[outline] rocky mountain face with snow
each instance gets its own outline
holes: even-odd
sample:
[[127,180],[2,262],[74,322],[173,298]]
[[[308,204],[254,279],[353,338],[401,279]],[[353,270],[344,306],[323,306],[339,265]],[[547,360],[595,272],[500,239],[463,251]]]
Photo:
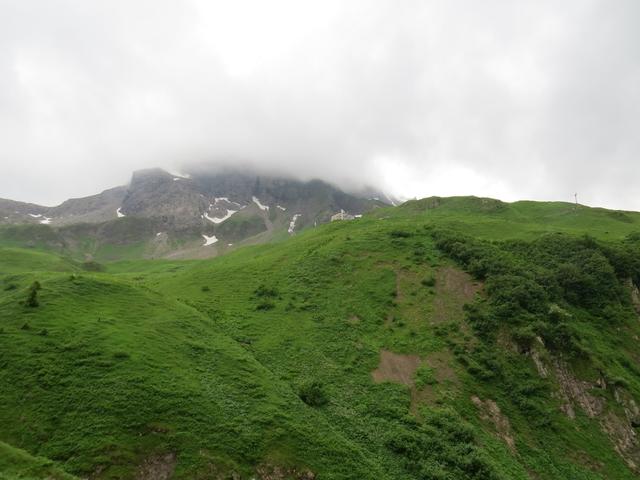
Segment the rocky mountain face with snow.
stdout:
[[343,211],[353,215],[359,215],[374,208],[392,203],[391,199],[381,196],[374,198],[345,192],[320,180],[305,182],[279,177],[272,177],[237,171],[195,171],[179,176],[160,169],[135,171],[129,185],[117,187],[89,197],[68,200],[57,206],[51,207],[0,199],[0,239],[8,240],[19,246],[39,245],[78,256],[110,259],[136,256],[151,257],[196,257],[215,256],[241,244],[262,243],[295,234],[305,228],[328,222],[335,213]]

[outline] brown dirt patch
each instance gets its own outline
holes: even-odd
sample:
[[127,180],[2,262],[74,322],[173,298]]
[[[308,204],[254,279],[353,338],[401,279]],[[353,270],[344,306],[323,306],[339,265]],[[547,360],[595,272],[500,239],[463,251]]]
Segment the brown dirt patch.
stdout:
[[431,353],[425,357],[423,363],[432,369],[435,385],[426,385],[419,389],[414,386],[411,391],[411,406],[410,411],[417,416],[419,404],[434,404],[438,399],[443,390],[453,387],[457,387],[460,383],[456,373],[453,367],[453,355],[447,350]]
[[348,318],[347,322],[352,325],[356,325],[360,323],[360,319],[357,315],[353,315]]
[[177,459],[175,452],[170,453],[155,455],[148,457],[140,466],[136,474],[136,480],[169,480],[172,476],[174,472]]
[[487,399],[483,401],[478,396],[472,396],[471,400],[478,409],[480,417],[483,421],[491,423],[495,429],[496,434],[504,441],[512,453],[516,453],[515,441],[512,434],[509,420],[501,411],[498,405],[492,399]]
[[389,381],[413,387],[415,373],[421,362],[419,355],[411,355],[397,354],[387,350],[380,351],[380,362],[378,368],[372,372],[373,379],[377,384],[385,381]]
[[443,351],[431,353],[425,359],[425,363],[433,370],[436,381],[441,384],[450,383],[458,384],[459,382],[457,375],[453,367],[453,355],[447,350],[443,350]]
[[436,279],[436,296],[434,300],[434,310],[432,318],[432,323],[440,323],[449,320],[458,320],[464,318],[464,313],[463,309],[464,305],[473,301],[477,293],[483,288],[479,282],[475,282],[469,274],[453,267],[442,267],[437,270]]
[[[410,388],[411,404],[410,410],[413,414],[417,414],[418,406],[423,403],[432,404],[438,399],[438,389],[458,385],[459,381],[453,366],[453,357],[449,351],[433,352],[422,359],[417,355],[397,354],[383,349],[380,353],[380,362],[378,368],[372,371],[372,378],[377,383],[388,381],[404,385]],[[415,384],[415,373],[421,365],[428,365],[432,370],[436,385],[426,385],[418,390]]]

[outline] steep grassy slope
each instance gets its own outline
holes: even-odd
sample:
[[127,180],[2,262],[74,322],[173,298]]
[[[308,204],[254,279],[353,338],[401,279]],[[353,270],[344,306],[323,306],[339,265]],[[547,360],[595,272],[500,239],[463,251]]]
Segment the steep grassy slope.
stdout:
[[22,450],[10,446],[0,441],[0,479],[5,480],[24,480],[44,478],[55,480],[73,480],[76,478],[64,472],[54,465],[54,461],[32,456]]
[[[0,390],[0,440],[55,462],[67,472],[103,478],[226,478],[235,472],[243,478],[416,479],[617,479],[636,478],[640,452],[635,429],[640,420],[636,399],[640,399],[638,293],[640,263],[640,215],[526,202],[507,205],[487,199],[429,199],[379,211],[353,222],[339,222],[310,230],[281,243],[245,248],[211,261],[131,261],[108,264],[104,273],[57,273],[27,265],[19,274],[19,263],[4,271],[4,281],[17,287],[0,292],[0,383],[11,387]],[[34,279],[41,284],[35,309],[22,304]]]

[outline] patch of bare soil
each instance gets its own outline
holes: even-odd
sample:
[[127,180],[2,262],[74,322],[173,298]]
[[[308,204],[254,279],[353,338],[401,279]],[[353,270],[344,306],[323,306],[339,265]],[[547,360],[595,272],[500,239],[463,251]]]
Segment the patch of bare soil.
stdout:
[[501,411],[498,405],[492,399],[487,399],[483,401],[478,396],[472,396],[471,400],[478,409],[480,417],[483,421],[491,423],[495,429],[496,433],[506,444],[512,453],[516,453],[515,441],[512,434],[509,420]]
[[434,403],[437,398],[436,386],[432,385],[427,385],[419,389],[415,386],[415,375],[418,368],[423,364],[429,366],[432,370],[435,383],[441,386],[457,385],[459,382],[455,371],[452,366],[453,358],[450,352],[446,351],[436,352],[426,356],[423,361],[418,355],[411,355],[397,354],[383,349],[380,354],[380,362],[378,368],[372,371],[373,380],[377,383],[388,381],[408,386],[411,394],[411,404],[410,411],[416,415],[418,405],[424,403]]
[[432,369],[435,385],[426,385],[419,389],[414,386],[411,391],[411,403],[410,412],[416,415],[418,414],[418,406],[421,404],[434,404],[438,398],[438,390],[444,388],[455,387],[459,385],[459,380],[453,366],[453,355],[447,350],[431,353],[425,357],[423,363]]
[[433,371],[435,379],[439,384],[453,383],[458,384],[459,383],[457,375],[453,367],[453,356],[447,349],[442,351],[432,353],[425,357],[425,362]]
[[316,476],[312,471],[304,469],[287,468],[269,464],[262,464],[256,470],[257,478],[261,480],[287,480],[291,479],[300,480],[315,480]]
[[136,480],[169,480],[172,476],[174,472],[177,458],[174,452],[163,454],[150,456],[141,464],[135,476]]
[[347,322],[352,325],[356,325],[360,323],[360,319],[357,315],[353,315],[348,318]]
[[372,372],[373,379],[377,384],[385,381],[389,381],[413,387],[415,373],[421,362],[419,355],[411,355],[397,354],[387,350],[380,351],[380,362],[378,368]]
[[461,319],[464,315],[463,309],[464,305],[473,301],[477,293],[481,290],[482,286],[479,282],[475,282],[469,274],[453,267],[442,267],[437,270],[436,279],[436,295],[434,301],[434,311],[432,319],[432,323],[440,323],[452,319]]

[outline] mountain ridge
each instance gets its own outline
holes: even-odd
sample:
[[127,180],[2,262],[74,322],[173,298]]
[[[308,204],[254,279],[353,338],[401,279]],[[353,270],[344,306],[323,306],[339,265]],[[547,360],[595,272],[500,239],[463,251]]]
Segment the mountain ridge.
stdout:
[[[28,203],[0,199],[0,226],[43,225],[52,227],[49,237],[61,237],[56,240],[57,248],[74,248],[90,258],[100,253],[89,245],[130,245],[134,248],[143,248],[148,256],[197,257],[215,256],[240,243],[260,243],[294,234],[305,228],[330,221],[332,215],[344,210],[353,216],[388,204],[383,201],[364,198],[347,193],[321,180],[303,182],[289,178],[265,176],[238,170],[226,170],[219,172],[200,170],[184,175],[176,175],[158,168],[134,171],[129,185],[111,188],[93,196],[67,200],[56,207],[46,207]],[[115,220],[130,226],[128,234],[117,234],[127,229],[122,225],[111,225]],[[137,219],[139,225],[135,225],[132,219]],[[78,250],[78,244],[87,246]]]

